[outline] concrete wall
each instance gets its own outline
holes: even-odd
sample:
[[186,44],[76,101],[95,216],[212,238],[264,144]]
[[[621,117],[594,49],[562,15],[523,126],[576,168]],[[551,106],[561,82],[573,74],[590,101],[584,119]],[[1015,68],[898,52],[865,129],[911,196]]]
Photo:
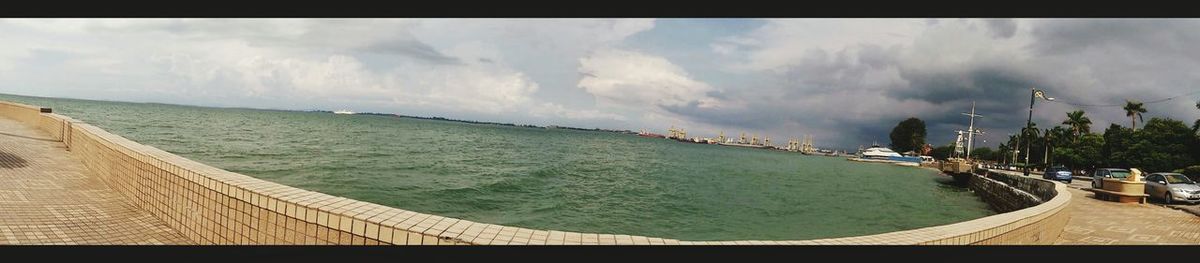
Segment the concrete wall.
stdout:
[[1060,233],[1068,218],[1063,210],[1071,196],[1061,184],[1053,185],[1055,193],[1045,202],[1020,210],[953,224],[866,236],[812,240],[776,241],[689,241],[617,234],[602,234],[530,229],[481,223],[414,212],[281,185],[199,163],[107,132],[97,127],[56,114],[37,113],[37,107],[0,102],[0,116],[19,120],[43,130],[60,140],[97,176],[120,192],[134,205],[149,212],[190,239],[201,244],[340,244],[361,245],[394,244],[398,245],[527,244],[535,245],[588,244],[670,245],[713,244],[730,245],[753,244],[1046,244]]

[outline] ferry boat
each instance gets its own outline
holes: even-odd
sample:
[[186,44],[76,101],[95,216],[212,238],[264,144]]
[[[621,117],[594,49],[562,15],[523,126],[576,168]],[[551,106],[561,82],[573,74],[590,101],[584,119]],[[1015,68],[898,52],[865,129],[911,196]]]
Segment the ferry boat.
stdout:
[[335,114],[345,114],[349,115],[352,114],[356,114],[355,112],[343,109],[344,110],[339,110],[332,112]]
[[898,157],[903,157],[903,156],[888,148],[877,145],[873,145],[873,146],[862,151],[858,154],[863,158],[868,159],[879,159],[886,160]]

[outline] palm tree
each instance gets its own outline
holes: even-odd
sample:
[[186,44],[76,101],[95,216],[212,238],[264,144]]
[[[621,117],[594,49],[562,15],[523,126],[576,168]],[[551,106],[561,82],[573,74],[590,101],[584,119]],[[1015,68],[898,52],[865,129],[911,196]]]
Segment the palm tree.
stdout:
[[1137,120],[1144,120],[1141,114],[1147,112],[1142,103],[1127,100],[1127,104],[1124,106],[1124,110],[1127,112],[1127,116],[1131,118],[1131,129],[1136,131],[1136,124]]
[[[1074,133],[1074,137],[1076,138],[1082,135],[1082,133],[1090,131],[1090,124],[1092,124],[1091,120],[1088,117],[1084,116],[1084,111],[1078,110],[1072,112],[1068,112],[1067,115],[1068,119],[1062,122],[1062,124],[1067,125],[1072,129]],[[1198,107],[1200,107],[1200,103],[1198,103]]]
[[1005,143],[1000,143],[997,148],[998,154],[1001,158],[998,158],[1002,160],[998,160],[996,161],[1003,164],[1003,160],[1007,160],[1008,153],[1010,149],[1009,148]]
[[1063,147],[1071,144],[1076,140],[1073,136],[1073,132],[1069,128],[1065,128],[1062,126],[1055,126],[1043,135],[1049,138],[1049,144],[1052,148]]
[[1026,134],[1031,137],[1029,138],[1035,139],[1039,138],[1040,134],[1041,134],[1040,129],[1037,128],[1037,124],[1035,123],[1030,123],[1028,128],[1026,129],[1025,130],[1025,134]]
[[1018,155],[1020,151],[1020,135],[1009,135],[1009,138],[1007,142],[1007,146],[1008,152],[1012,155],[1009,163],[1015,163]]

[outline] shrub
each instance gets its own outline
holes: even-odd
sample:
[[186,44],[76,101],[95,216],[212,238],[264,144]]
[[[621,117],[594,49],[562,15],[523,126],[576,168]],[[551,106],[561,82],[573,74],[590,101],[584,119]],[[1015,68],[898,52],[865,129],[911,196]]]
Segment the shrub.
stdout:
[[1177,170],[1179,174],[1180,173],[1185,175],[1194,181],[1200,181],[1200,165],[1193,165],[1182,169]]

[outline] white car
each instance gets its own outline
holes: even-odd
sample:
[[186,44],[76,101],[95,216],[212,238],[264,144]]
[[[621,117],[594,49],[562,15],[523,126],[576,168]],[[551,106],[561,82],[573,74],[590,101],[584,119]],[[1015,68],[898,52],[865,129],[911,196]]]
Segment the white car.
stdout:
[[1126,169],[1114,168],[1102,168],[1096,169],[1093,174],[1092,181],[1092,189],[1103,189],[1103,178],[1124,179],[1130,175],[1130,171]]

